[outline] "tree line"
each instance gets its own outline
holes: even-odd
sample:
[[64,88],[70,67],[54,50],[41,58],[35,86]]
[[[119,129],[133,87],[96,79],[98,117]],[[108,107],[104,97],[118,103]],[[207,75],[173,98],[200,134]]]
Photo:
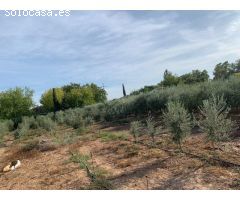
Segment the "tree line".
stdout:
[[[26,88],[20,88],[18,87],[1,92],[0,93],[0,120],[10,119],[14,122],[14,126],[17,127],[17,124],[22,120],[22,116],[26,116],[42,114],[46,114],[53,111],[60,110],[65,110],[71,108],[80,107],[80,108],[85,106],[103,102],[107,101],[107,93],[105,89],[100,87],[93,83],[89,84],[82,85],[75,83],[70,83],[70,84],[57,88],[48,90],[42,94],[40,101],[41,105],[37,107],[34,103],[33,98],[33,90]],[[201,82],[205,82],[209,80],[209,76],[206,70],[201,71],[199,70],[193,70],[192,72],[179,76],[175,75],[167,70],[166,70],[164,74],[164,79],[156,86],[146,86],[139,90],[132,93],[133,94],[144,93],[152,90],[158,87],[168,87],[181,84],[187,85],[188,84],[193,84]],[[230,63],[227,61],[216,65],[214,71],[214,80],[219,80],[226,79],[233,75],[239,76],[240,72],[240,59],[234,63]],[[126,94],[125,88],[123,84],[123,89],[125,96]],[[57,102],[57,110],[56,107],[54,101]]]
[[[161,88],[166,87],[175,86],[181,84],[194,84],[202,82],[209,81],[210,80],[208,72],[205,70],[199,71],[201,70],[192,70],[192,72],[184,74],[180,76],[178,76],[166,69],[163,75],[163,80],[159,83],[157,85],[147,86],[136,91],[134,91],[129,95],[136,95],[141,93],[145,93],[153,90],[156,88],[163,87]],[[213,74],[214,75],[213,79],[216,80],[223,80],[228,78],[233,75],[240,76],[240,59],[233,63],[229,63],[228,61],[222,62],[224,63],[219,63],[215,66]]]
[[46,114],[55,110],[53,97],[55,94],[55,100],[58,104],[57,110],[63,110],[71,108],[80,107],[97,103],[103,102],[107,100],[107,93],[105,89],[100,87],[93,83],[89,84],[82,85],[75,83],[71,83],[60,88],[50,89],[43,93],[40,100],[41,105],[37,107],[34,103],[33,99],[33,95],[34,91],[28,88],[21,88],[17,87],[0,93],[0,121],[2,120],[11,119],[14,123],[15,129],[20,121],[21,123],[22,116],[26,116],[42,114]]

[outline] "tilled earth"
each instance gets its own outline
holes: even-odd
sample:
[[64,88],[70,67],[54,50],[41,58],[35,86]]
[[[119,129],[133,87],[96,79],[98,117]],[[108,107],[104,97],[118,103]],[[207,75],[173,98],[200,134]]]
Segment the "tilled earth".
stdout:
[[[35,189],[39,190],[66,189],[88,189],[90,181],[85,170],[81,169],[79,165],[70,161],[71,152],[76,152],[91,155],[91,161],[94,166],[105,170],[107,173],[106,179],[113,185],[114,189],[153,189],[157,190],[174,189],[240,189],[240,168],[236,165],[240,165],[240,140],[236,139],[231,142],[222,143],[217,149],[211,149],[211,146],[204,141],[203,134],[194,134],[184,143],[184,153],[177,150],[177,148],[171,141],[167,133],[156,138],[157,144],[152,146],[149,138],[145,136],[141,137],[139,143],[134,144],[130,135],[128,139],[104,141],[98,137],[99,131],[121,133],[123,132],[128,133],[128,127],[123,126],[115,127],[102,127],[95,126],[83,137],[77,138],[73,143],[60,145],[55,148],[47,148],[43,151],[38,149],[34,149],[27,151],[23,151],[21,142],[17,143],[10,139],[5,146],[0,147],[0,167],[2,168],[7,164],[14,159],[20,159],[22,164],[21,167],[13,171],[6,173],[0,173],[0,189]],[[219,162],[210,162],[211,158],[215,158],[237,164],[234,166],[227,166]],[[67,128],[60,128],[60,132],[68,133],[74,131]],[[41,140],[46,141],[51,140],[47,137]],[[189,152],[194,155],[188,154]]]

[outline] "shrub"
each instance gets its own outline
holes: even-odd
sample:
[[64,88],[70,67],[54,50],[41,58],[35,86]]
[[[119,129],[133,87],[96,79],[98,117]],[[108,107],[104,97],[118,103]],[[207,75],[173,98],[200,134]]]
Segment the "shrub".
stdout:
[[40,127],[48,131],[51,131],[55,129],[56,125],[56,124],[50,117],[44,116],[37,116],[36,119],[37,122],[39,127]]
[[85,117],[87,118],[84,118],[85,124],[86,126],[91,125],[94,123],[93,117],[89,116]]
[[19,124],[18,128],[17,129],[14,134],[15,139],[19,139],[28,133],[29,129],[29,126],[26,124]]
[[9,131],[13,131],[14,129],[14,124],[12,120],[6,120],[4,121],[0,121],[0,134],[3,133],[1,134],[8,132]]
[[6,122],[0,122],[0,145],[3,141],[3,138],[7,131],[8,131],[8,127]]
[[21,124],[25,124],[24,125],[29,127],[27,128],[33,129],[37,129],[38,128],[38,124],[34,117],[23,117],[22,122]]
[[15,130],[14,129],[14,123],[11,119],[7,121],[8,126],[8,130],[11,131]]
[[141,135],[140,128],[141,130],[141,123],[138,121],[133,121],[130,125],[130,133],[133,135],[135,144],[137,141],[137,137]]
[[92,158],[88,155],[79,153],[72,153],[70,160],[75,163],[78,163],[80,168],[86,170],[87,175],[89,178],[91,182],[88,188],[89,189],[100,190],[104,190],[113,189],[113,187],[112,185],[106,178],[107,171],[104,170],[98,167],[94,167],[93,164],[88,161]]
[[207,100],[203,101],[203,106],[199,107],[200,113],[201,114],[200,119],[198,123],[199,127],[207,134],[207,139],[212,142],[212,143],[225,140],[229,138],[229,134],[232,130],[234,126],[234,124],[231,120],[227,118],[230,109],[231,108],[227,107],[227,103],[223,96],[219,97],[218,95],[217,97],[213,95],[209,100]]
[[90,156],[85,154],[76,153],[72,153],[70,160],[75,163],[78,163],[81,169],[85,169],[87,165],[88,166],[89,164]]
[[128,135],[126,133],[122,132],[123,133],[119,132],[121,133],[117,132],[115,133],[109,132],[102,132],[104,133],[100,133],[100,134],[99,138],[100,137],[102,141],[106,142],[111,141],[123,140],[127,140],[128,139]]
[[169,129],[173,137],[172,137],[174,142],[178,144],[181,151],[182,151],[181,143],[191,131],[191,121],[190,116],[188,112],[184,107],[179,101],[172,101],[167,104],[167,109],[164,113],[163,111],[163,117],[165,126]]
[[75,129],[77,129],[81,127],[85,127],[85,123],[82,116],[82,113],[77,110],[70,109],[66,111],[65,112],[65,120],[64,120],[67,125],[73,127]]
[[240,104],[240,79],[232,77],[228,80],[211,81],[190,85],[183,85],[173,86],[165,89],[157,88],[150,92],[142,94],[129,96],[124,98],[121,98],[116,100],[110,101],[103,105],[102,113],[104,113],[105,120],[110,121],[115,120],[120,118],[124,118],[130,115],[134,115],[145,114],[150,111],[154,113],[161,111],[166,108],[167,103],[170,101],[181,101],[187,110],[192,112],[197,111],[199,106],[202,106],[203,101],[209,98],[212,94],[219,95],[225,94],[224,95],[226,98],[228,104],[235,108],[238,108]]
[[21,120],[22,116],[25,116],[30,114],[30,109],[32,108],[33,104],[32,95],[33,97],[33,91],[27,88],[21,89],[23,88],[15,88],[0,93],[0,118],[5,119],[9,119],[13,120],[15,129]]
[[56,122],[59,124],[63,124],[65,120],[65,113],[62,111],[58,111],[60,112],[56,112]]
[[153,145],[155,142],[155,136],[157,133],[157,131],[155,127],[155,123],[152,116],[149,114],[147,119],[146,122],[147,128],[147,132],[152,139]]

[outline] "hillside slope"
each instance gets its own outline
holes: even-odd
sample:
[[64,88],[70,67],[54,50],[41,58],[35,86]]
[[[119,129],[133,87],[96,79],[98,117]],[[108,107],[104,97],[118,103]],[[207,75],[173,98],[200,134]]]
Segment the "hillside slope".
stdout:
[[[14,171],[0,174],[0,189],[112,189],[217,189],[240,189],[240,169],[237,165],[240,165],[240,139],[237,138],[230,142],[221,143],[218,149],[213,150],[208,143],[204,142],[203,133],[197,133],[188,138],[184,145],[184,153],[179,152],[176,147],[171,141],[167,133],[158,136],[156,146],[150,146],[150,139],[146,136],[141,137],[139,143],[134,144],[127,125],[112,126],[111,124],[95,124],[85,132],[74,136],[75,130],[65,127],[58,127],[57,131],[58,139],[50,134],[39,134],[39,136],[30,137],[17,142],[12,140],[9,136],[5,146],[0,148],[0,162],[1,168],[13,159],[20,159],[22,163],[21,167]],[[81,155],[90,155],[90,162],[94,169],[98,171],[111,186],[111,188],[106,188],[104,182],[92,183],[85,169],[80,168],[78,163],[72,162],[71,157],[73,153]],[[220,161],[212,160],[212,158],[230,162],[230,166],[229,164]],[[231,163],[235,163],[236,166],[232,166]]]

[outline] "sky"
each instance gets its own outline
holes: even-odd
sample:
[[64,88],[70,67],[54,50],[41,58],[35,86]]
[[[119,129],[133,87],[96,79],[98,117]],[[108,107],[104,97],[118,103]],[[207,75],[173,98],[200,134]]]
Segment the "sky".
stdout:
[[105,88],[108,93],[108,99],[122,97],[122,83],[124,83],[127,93],[147,85],[157,84],[162,80],[163,72],[167,69],[179,75],[189,72],[194,69],[207,70],[211,76],[216,64],[227,60],[233,62],[240,58],[240,11],[71,11],[69,17],[8,17],[0,14],[0,92],[17,86],[22,87],[26,86],[34,90],[34,101],[38,104],[42,93],[53,87],[60,87],[71,82],[84,84],[93,82]]

